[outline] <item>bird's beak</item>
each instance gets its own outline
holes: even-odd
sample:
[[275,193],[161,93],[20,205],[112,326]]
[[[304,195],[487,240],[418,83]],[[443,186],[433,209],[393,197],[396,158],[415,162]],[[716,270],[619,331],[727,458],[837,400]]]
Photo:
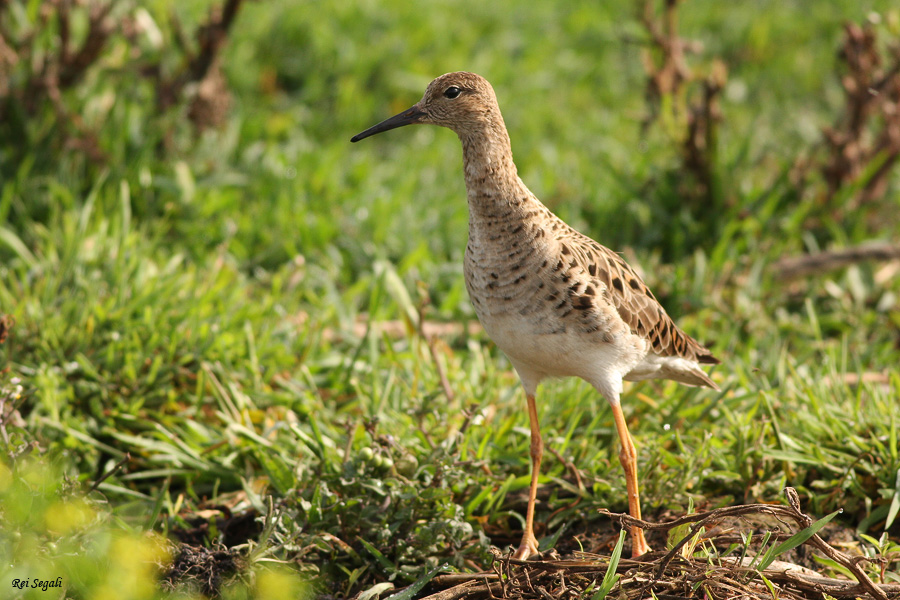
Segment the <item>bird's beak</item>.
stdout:
[[426,114],[425,112],[418,108],[418,104],[373,126],[366,130],[352,137],[350,142],[357,142],[363,139],[376,134],[393,129],[412,124],[421,123]]

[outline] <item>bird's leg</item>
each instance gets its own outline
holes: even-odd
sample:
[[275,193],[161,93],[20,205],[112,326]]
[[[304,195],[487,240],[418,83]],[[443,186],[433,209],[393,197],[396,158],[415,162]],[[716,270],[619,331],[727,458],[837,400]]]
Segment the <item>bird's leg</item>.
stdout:
[[533,531],[534,512],[540,468],[543,451],[543,444],[539,427],[539,422],[534,395],[527,395],[528,412],[531,432],[531,438],[530,451],[532,467],[531,480],[526,516],[525,530],[520,545],[512,557],[523,560],[539,553],[538,544]]
[[[625,474],[630,516],[641,520],[641,511],[639,495],[637,468],[637,453],[626,423],[620,403],[611,403],[612,409],[618,434],[621,444],[619,458]],[[632,541],[632,556],[636,557],[649,552],[650,548],[645,539],[643,530],[634,525],[631,529]]]

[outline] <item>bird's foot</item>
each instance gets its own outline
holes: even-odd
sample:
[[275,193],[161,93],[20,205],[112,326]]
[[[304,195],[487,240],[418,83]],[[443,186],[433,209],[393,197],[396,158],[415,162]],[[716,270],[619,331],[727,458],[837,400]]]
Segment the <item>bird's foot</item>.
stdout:
[[539,554],[539,547],[537,541],[532,532],[527,532],[523,537],[519,546],[512,556],[512,558],[520,560],[527,560],[530,558]]

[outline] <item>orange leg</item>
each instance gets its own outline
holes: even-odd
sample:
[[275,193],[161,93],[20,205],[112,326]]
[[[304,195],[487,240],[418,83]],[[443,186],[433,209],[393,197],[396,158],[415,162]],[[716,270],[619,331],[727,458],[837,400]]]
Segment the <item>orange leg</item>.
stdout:
[[543,444],[539,428],[539,422],[534,395],[527,395],[528,412],[531,431],[531,440],[530,451],[532,466],[531,481],[526,516],[525,530],[520,545],[512,557],[523,560],[539,553],[538,544],[533,532],[534,510],[536,499],[538,480],[543,451]]
[[[611,404],[618,434],[621,444],[619,458],[625,474],[630,516],[641,520],[641,513],[638,484],[637,465],[637,453],[623,414],[620,404]],[[642,528],[636,527],[631,527],[632,543],[632,556],[636,557],[649,552],[650,548],[645,539]]]

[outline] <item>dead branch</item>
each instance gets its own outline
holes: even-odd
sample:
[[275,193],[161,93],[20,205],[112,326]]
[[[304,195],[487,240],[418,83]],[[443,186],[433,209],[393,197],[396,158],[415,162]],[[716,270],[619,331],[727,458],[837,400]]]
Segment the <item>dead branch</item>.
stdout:
[[900,245],[893,244],[888,242],[870,242],[851,247],[824,251],[814,254],[781,258],[771,266],[770,270],[778,280],[784,281],[832,271],[865,261],[886,261],[900,259]]
[[824,376],[823,381],[830,385],[834,385],[857,386],[863,384],[878,385],[886,388],[890,386],[891,378],[889,372],[874,372],[868,371],[861,373],[845,373],[833,376]]
[[[875,598],[882,600],[888,600],[886,593],[877,586],[873,582],[860,567],[858,561],[832,547],[816,534],[811,537],[810,541],[819,549],[830,558],[850,570],[861,586]],[[812,519],[801,510],[799,496],[794,488],[786,487],[785,493],[794,517],[802,528],[809,527],[812,523]]]
[[[563,574],[570,583],[567,588],[578,597],[577,593],[604,576],[609,563],[605,559],[542,561],[519,561],[503,558],[510,566],[507,582],[510,588],[504,595],[498,573],[492,572],[436,576],[432,583],[437,586],[453,586],[426,597],[422,600],[454,600],[464,597],[488,597],[517,598],[532,600],[545,599],[538,589],[543,586],[554,598],[559,597],[559,587],[553,589],[553,578]],[[659,597],[661,592],[691,597],[688,584],[706,582],[708,587],[722,593],[711,597],[764,599],[772,597],[761,579],[753,579],[759,572],[749,567],[755,559],[746,557],[742,560],[727,557],[720,559],[719,565],[681,559],[676,569],[661,578],[654,578],[648,575],[648,563],[622,562],[619,571],[622,577],[618,588],[626,598],[638,597],[650,588]],[[800,566],[776,560],[760,573],[782,592],[782,597],[799,598],[819,598],[824,593],[836,598],[857,598],[872,593],[869,589],[858,583],[824,577]],[[888,598],[900,598],[900,584],[882,584],[875,587]],[[798,590],[807,594],[797,594]]]
[[[681,548],[698,533],[701,527],[729,516],[734,516],[751,512],[766,513],[785,519],[793,520],[801,528],[806,528],[812,523],[811,519],[800,510],[799,497],[793,488],[787,486],[785,493],[790,506],[769,505],[759,504],[717,509],[709,512],[690,515],[662,524],[653,524],[637,519],[625,514],[613,514],[602,510],[616,520],[624,527],[638,526],[644,529],[667,529],[690,522],[695,522],[690,531],[658,562],[655,572],[655,579],[661,579],[669,565],[680,552]],[[808,541],[833,560],[850,571],[859,582],[853,587],[855,595],[862,589],[877,600],[888,600],[887,592],[871,580],[859,566],[859,561],[833,548],[818,535],[814,535]],[[900,594],[900,585],[897,585],[896,593]]]
[[[850,557],[832,547],[816,535],[806,541],[852,573],[858,581],[826,577],[812,570],[785,561],[774,561],[761,572],[755,568],[759,557],[725,557],[685,558],[680,553],[681,543],[667,553],[650,553],[639,558],[620,560],[617,571],[620,578],[609,596],[629,600],[652,597],[687,598],[699,597],[756,600],[767,600],[774,596],[787,600],[818,600],[825,594],[835,598],[869,597],[880,600],[900,598],[900,584],[875,584],[859,566],[860,558]],[[583,597],[596,589],[609,567],[609,557],[583,553],[566,559],[517,560],[494,549],[495,558],[490,571],[441,575],[434,578],[431,585],[441,589],[424,600],[457,600],[461,598],[513,598],[521,600],[552,600]],[[663,531],[693,522],[693,528],[683,539],[688,540],[704,526],[734,516],[767,515],[793,529],[809,527],[811,519],[801,512],[796,491],[786,488],[789,506],[758,504],[724,508],[685,516],[663,523],[650,523],[634,519],[627,515],[606,513],[625,527],[636,525],[646,529]]]
[[[330,328],[325,328],[321,330],[322,339],[329,343],[341,341],[347,337],[358,338],[364,337],[370,329],[380,336],[386,336],[392,339],[398,339],[408,336],[410,332],[406,321],[401,320],[369,321],[361,318],[353,323],[351,331],[347,333]],[[451,338],[463,336],[476,336],[482,333],[483,329],[478,321],[473,320],[466,323],[448,323],[433,321],[422,321],[420,327],[420,335],[427,339],[442,338]],[[308,315],[304,313],[299,313],[293,320],[302,326],[308,322]]]

